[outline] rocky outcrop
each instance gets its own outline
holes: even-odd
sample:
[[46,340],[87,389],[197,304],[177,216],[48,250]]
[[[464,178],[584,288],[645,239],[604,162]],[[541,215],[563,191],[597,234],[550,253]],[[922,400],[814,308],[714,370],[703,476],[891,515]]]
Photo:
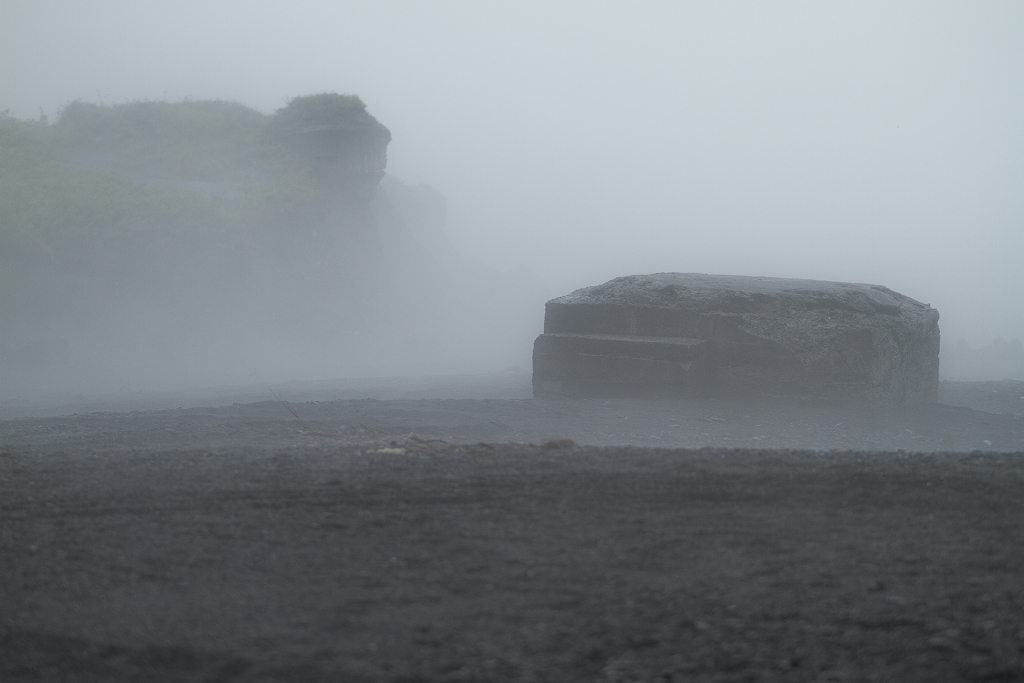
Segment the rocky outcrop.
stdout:
[[290,151],[293,157],[314,182],[320,196],[276,223],[285,226],[285,239],[300,235],[300,242],[285,245],[288,249],[312,247],[314,260],[325,257],[346,272],[364,271],[359,276],[366,277],[366,267],[377,268],[386,257],[372,209],[372,203],[385,172],[390,131],[373,117],[358,96],[331,93],[295,97],[273,115],[271,129]]
[[325,93],[294,98],[276,114],[274,123],[291,146],[310,162],[316,177],[338,191],[352,194],[356,198],[370,200],[385,173],[387,145],[391,142],[391,132],[366,111],[366,106],[357,96]]
[[939,314],[933,308],[881,286],[793,279],[697,274],[666,273],[618,278],[547,302],[544,332],[534,343],[534,395],[594,396],[699,394],[712,395],[808,396],[845,404],[891,407],[936,402],[938,388]]

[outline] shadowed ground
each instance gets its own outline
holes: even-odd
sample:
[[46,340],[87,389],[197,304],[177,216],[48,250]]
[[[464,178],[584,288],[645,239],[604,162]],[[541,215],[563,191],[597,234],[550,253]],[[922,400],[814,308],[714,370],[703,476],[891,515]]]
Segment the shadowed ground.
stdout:
[[[111,680],[252,681],[666,681],[1024,680],[1024,501],[1024,425],[1019,417],[948,406],[900,415],[853,414],[791,404],[430,399],[379,401],[345,400],[13,420],[0,424],[0,679],[19,681]],[[554,436],[592,444],[621,442],[715,447],[693,450],[593,446],[556,448],[531,445]],[[964,404],[1019,387],[998,383],[960,388]]]

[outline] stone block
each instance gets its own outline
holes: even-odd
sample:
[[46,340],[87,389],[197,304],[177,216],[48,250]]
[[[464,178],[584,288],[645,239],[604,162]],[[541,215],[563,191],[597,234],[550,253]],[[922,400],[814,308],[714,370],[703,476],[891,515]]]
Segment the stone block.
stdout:
[[936,401],[938,388],[939,314],[933,308],[881,286],[808,280],[697,274],[664,273],[623,277],[549,301],[546,305],[544,333],[535,341],[533,383],[535,396],[602,396],[697,395],[803,396],[846,404],[881,407],[917,405]]

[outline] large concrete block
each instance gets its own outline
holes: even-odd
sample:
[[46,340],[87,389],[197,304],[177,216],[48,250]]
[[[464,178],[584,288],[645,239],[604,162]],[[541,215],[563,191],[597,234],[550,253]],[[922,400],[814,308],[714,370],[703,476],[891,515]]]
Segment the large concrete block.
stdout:
[[938,386],[939,314],[935,309],[881,286],[780,278],[668,273],[622,277],[547,302],[544,332],[534,343],[534,395],[595,396],[671,395],[676,394],[719,395],[808,396],[845,404],[890,407],[936,402]]

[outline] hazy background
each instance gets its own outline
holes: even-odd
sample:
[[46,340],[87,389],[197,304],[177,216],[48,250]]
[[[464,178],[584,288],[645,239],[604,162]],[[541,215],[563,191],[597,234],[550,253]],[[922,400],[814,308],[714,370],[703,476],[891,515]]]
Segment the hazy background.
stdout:
[[[375,117],[392,131],[387,172],[407,182],[436,186],[448,200],[447,236],[462,255],[507,273],[527,269],[541,285],[527,292],[537,306],[526,340],[541,330],[543,299],[626,274],[663,271],[710,272],[880,283],[939,309],[945,360],[959,339],[975,347],[1024,337],[1024,4],[1011,2],[787,3],[493,3],[53,2],[4,0],[0,7],[0,107],[19,118],[54,117],[72,99],[109,104],[134,100],[227,99],[271,113],[295,96],[327,91],[359,94]],[[490,360],[494,367],[529,364],[529,343]]]

